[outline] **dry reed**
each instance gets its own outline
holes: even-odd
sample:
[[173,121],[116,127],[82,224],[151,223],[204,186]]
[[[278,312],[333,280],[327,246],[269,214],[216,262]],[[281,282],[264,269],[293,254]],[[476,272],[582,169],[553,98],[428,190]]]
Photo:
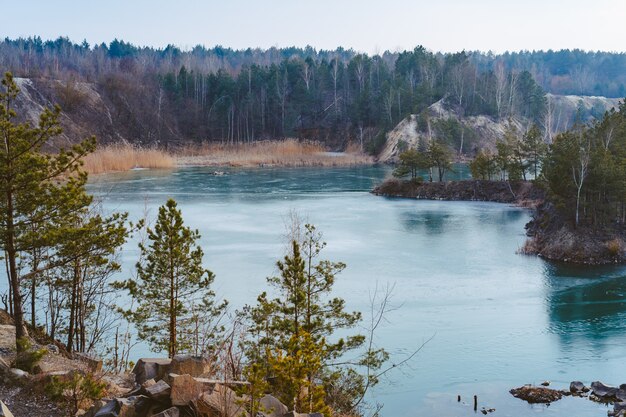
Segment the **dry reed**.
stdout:
[[152,148],[143,148],[125,143],[118,143],[109,145],[99,148],[93,153],[86,156],[84,160],[84,169],[90,174],[97,174],[120,171],[126,171],[135,168],[172,168],[176,166],[175,159],[164,151]]
[[373,159],[365,154],[356,151],[354,146],[344,153],[336,153],[328,152],[319,142],[299,141],[295,139],[287,139],[280,141],[263,141],[245,144],[220,144],[204,143],[200,145],[193,145],[182,148],[177,152],[177,161],[179,165],[214,166],[237,166],[241,167],[268,166],[304,167],[309,166],[345,166],[369,164],[373,163]]

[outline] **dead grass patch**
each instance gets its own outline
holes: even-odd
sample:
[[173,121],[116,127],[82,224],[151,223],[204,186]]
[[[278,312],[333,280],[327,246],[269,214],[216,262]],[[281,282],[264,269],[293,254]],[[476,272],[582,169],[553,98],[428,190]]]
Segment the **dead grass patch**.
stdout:
[[154,148],[144,148],[126,143],[110,144],[100,148],[93,153],[86,156],[84,160],[84,169],[90,174],[98,174],[110,172],[125,171],[135,168],[172,168],[176,165],[173,157],[164,151]]
[[244,144],[226,144],[204,143],[200,145],[191,145],[183,147],[176,152],[176,160],[179,165],[220,166],[236,166],[240,167],[269,166],[303,167],[310,166],[345,166],[370,164],[374,162],[373,158],[355,150],[355,147],[349,147],[347,151],[342,153],[327,152],[323,145],[317,142],[307,141],[300,141],[296,139],[288,139],[277,141],[262,141]]

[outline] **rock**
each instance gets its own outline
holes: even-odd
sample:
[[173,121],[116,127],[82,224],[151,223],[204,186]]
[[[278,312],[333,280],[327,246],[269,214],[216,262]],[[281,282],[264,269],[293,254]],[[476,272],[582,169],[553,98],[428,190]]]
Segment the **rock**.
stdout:
[[172,358],[169,370],[170,373],[174,373],[180,375],[187,374],[193,377],[198,377],[210,375],[212,368],[211,363],[207,358],[199,356],[183,355],[177,355]]
[[239,417],[248,416],[245,407],[245,401],[240,397],[231,389],[223,385],[215,385],[214,389],[210,392],[203,393],[195,403],[197,409],[201,414],[224,416],[235,416]]
[[102,370],[103,363],[102,359],[90,354],[84,353],[75,353],[74,358],[86,364],[89,370],[94,373],[101,372]]
[[15,368],[11,368],[10,371],[11,374],[15,377],[19,379],[23,379],[28,378],[29,374],[29,373],[20,369]]
[[136,396],[132,396],[127,398],[121,398],[117,399],[119,406],[118,417],[136,417],[146,415],[150,407],[150,401],[147,397],[140,395]]
[[13,415],[9,410],[7,406],[1,401],[0,402],[0,417],[14,417]]
[[180,411],[179,413],[179,409],[175,407],[170,408],[152,416],[153,417],[179,417]]
[[10,367],[1,357],[0,360],[0,371],[9,371]]
[[211,381],[200,378],[194,378],[188,374],[182,375],[170,374],[168,380],[169,378],[171,389],[170,397],[173,406],[184,406],[197,399],[205,392],[212,390],[214,385]]
[[109,401],[97,410],[97,411],[94,415],[94,417],[117,417],[119,408],[118,409],[118,404],[117,400],[114,399]]
[[614,398],[618,390],[618,388],[606,385],[599,381],[594,381],[591,385],[591,389],[593,394],[597,397],[603,400],[606,400]]
[[145,389],[152,386],[156,384],[156,381],[154,379],[150,379],[141,384],[141,387]]
[[546,387],[550,385],[550,381],[545,381],[540,384],[545,387]]
[[626,402],[615,402],[613,412],[616,417],[619,417],[626,416]]
[[626,402],[626,388],[622,388],[623,383],[620,387],[620,389],[618,389],[615,395],[616,399],[617,399],[623,402]]
[[510,393],[515,397],[526,401],[531,404],[536,403],[549,403],[560,400],[563,395],[560,391],[542,387],[525,386],[510,390]]
[[320,413],[311,413],[307,414],[297,413],[293,411],[287,413],[282,417],[322,417],[324,416]]
[[584,393],[582,392],[587,392],[590,390],[580,381],[572,381],[570,384],[570,392],[577,394]]
[[271,395],[266,395],[260,399],[259,403],[262,414],[266,417],[281,417],[288,412],[288,407],[278,400],[278,399]]
[[95,413],[94,417],[137,417],[146,415],[150,407],[150,402],[147,397],[139,395],[140,396],[133,396],[126,398],[117,398],[109,401]]
[[59,347],[54,344],[48,344],[46,347],[47,351],[54,354],[59,354],[60,352]]
[[144,386],[144,390],[147,396],[152,399],[156,401],[160,401],[161,402],[169,400],[171,392],[171,387],[165,381],[161,380],[157,382],[148,386]]
[[107,405],[108,401],[102,400],[100,400],[95,403],[92,407],[87,410],[83,416],[84,417],[94,417],[100,409]]
[[135,375],[135,383],[141,384],[150,379],[161,380],[169,371],[169,366],[171,362],[171,359],[163,358],[140,358],[131,372]]

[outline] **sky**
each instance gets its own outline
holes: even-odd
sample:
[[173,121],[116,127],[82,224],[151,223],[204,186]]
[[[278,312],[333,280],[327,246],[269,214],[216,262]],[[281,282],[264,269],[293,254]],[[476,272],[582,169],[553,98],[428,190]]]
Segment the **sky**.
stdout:
[[312,45],[318,49],[334,49],[339,46],[370,54],[409,49],[421,44],[432,51],[452,52],[461,50],[504,51],[574,48],[587,50],[626,51],[626,0],[378,0],[312,0],[168,0],[0,0],[1,19],[0,36],[12,38],[37,35],[50,40],[64,35],[77,43],[85,39],[91,44],[111,41],[116,38],[142,46],[164,47],[170,43],[187,50],[196,45],[211,47],[217,45],[239,49]]

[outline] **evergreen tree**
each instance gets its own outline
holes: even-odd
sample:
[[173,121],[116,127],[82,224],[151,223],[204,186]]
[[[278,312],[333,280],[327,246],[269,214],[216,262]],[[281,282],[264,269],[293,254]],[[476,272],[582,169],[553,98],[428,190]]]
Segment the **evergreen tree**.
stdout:
[[[13,108],[19,91],[11,74],[6,73],[0,91],[0,138],[2,142],[0,149],[0,242],[6,258],[12,311],[16,326],[16,336],[18,340],[27,335],[25,325],[21,284],[31,281],[44,272],[70,263],[85,254],[79,251],[60,257],[53,249],[73,238],[79,230],[66,220],[86,211],[93,199],[85,192],[87,176],[81,169],[81,158],[95,149],[95,138],[88,139],[68,150],[62,148],[57,154],[43,153],[42,149],[51,138],[61,133],[59,122],[60,108],[44,109],[40,116],[38,125],[34,127],[27,123],[16,123],[17,115]],[[92,230],[83,230],[84,234],[93,237]],[[37,262],[29,262],[33,256],[38,256]]]
[[337,338],[335,334],[338,330],[354,328],[362,318],[359,312],[346,312],[344,299],[331,297],[336,275],[345,268],[345,264],[318,259],[325,246],[321,235],[313,225],[308,224],[292,236],[289,252],[282,261],[277,262],[280,276],[268,278],[268,283],[277,290],[278,296],[271,300],[265,292],[259,296],[257,306],[249,309],[250,325],[249,330],[251,338],[248,343],[247,356],[256,373],[251,370],[246,372],[258,376],[259,369],[263,369],[273,393],[289,404],[293,403],[298,411],[328,410],[320,404],[325,404],[336,412],[352,413],[356,400],[366,389],[366,383],[376,384],[373,378],[366,382],[366,378],[357,372],[353,367],[366,366],[377,370],[388,357],[383,350],[369,350],[348,366],[341,367],[334,364],[348,352],[363,346],[366,337],[358,335]]
[[535,179],[538,178],[539,169],[542,161],[546,154],[548,147],[543,140],[541,132],[538,126],[535,124],[525,133],[522,146],[527,165],[532,171]]
[[452,156],[450,151],[445,145],[433,140],[430,143],[428,149],[428,156],[430,163],[430,167],[434,167],[437,169],[439,182],[442,182],[444,177],[445,173],[452,170]]
[[410,179],[418,179],[418,171],[421,169],[429,169],[429,163],[428,156],[421,152],[415,149],[409,149],[400,153],[398,157],[399,159],[398,166],[393,170],[393,175],[400,178],[410,174]]
[[172,357],[182,351],[201,353],[207,353],[210,349],[211,343],[221,328],[213,326],[208,329],[214,334],[202,335],[206,342],[199,346],[195,342],[200,336],[196,333],[202,330],[197,324],[199,319],[209,323],[217,321],[225,310],[226,302],[219,304],[215,303],[215,293],[209,289],[215,277],[212,272],[202,266],[203,251],[196,243],[200,236],[197,230],[192,230],[184,225],[182,215],[174,200],[170,199],[159,210],[157,221],[153,229],[149,228],[147,232],[149,245],[140,244],[142,262],[137,263],[137,280],[129,280],[123,284],[138,303],[137,309],[127,314],[138,326],[139,338],[148,342],[155,352],[167,351],[168,356]]

